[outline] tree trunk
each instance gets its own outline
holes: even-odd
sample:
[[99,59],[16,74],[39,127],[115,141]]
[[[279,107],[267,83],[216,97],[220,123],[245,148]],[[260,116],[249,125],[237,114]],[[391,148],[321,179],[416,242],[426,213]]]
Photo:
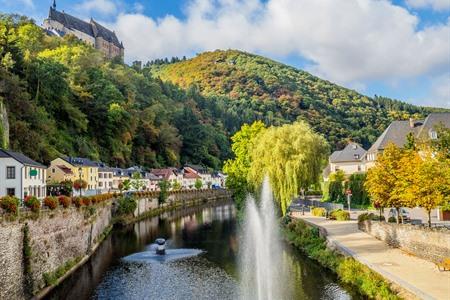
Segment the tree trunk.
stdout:
[[428,224],[431,229],[431,210],[427,210],[428,216]]
[[397,215],[397,224],[400,224],[400,220],[401,216],[400,215],[400,208],[398,207],[396,207]]

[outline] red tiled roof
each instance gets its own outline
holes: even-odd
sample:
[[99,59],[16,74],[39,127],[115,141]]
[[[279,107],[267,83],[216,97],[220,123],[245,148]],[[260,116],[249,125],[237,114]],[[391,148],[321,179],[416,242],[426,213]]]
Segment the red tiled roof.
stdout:
[[198,174],[190,172],[185,172],[183,176],[184,178],[189,179],[201,179],[201,175],[200,177]]

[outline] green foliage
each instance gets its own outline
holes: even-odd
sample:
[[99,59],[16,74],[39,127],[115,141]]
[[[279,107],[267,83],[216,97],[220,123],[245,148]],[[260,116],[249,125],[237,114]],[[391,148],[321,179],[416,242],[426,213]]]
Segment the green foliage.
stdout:
[[376,273],[352,258],[345,258],[339,254],[327,248],[326,240],[319,236],[317,228],[310,227],[301,220],[294,220],[284,226],[284,234],[287,241],[307,254],[308,256],[317,261],[323,266],[331,270],[337,274],[340,280],[357,288],[358,292],[371,299],[400,299],[391,289],[389,283]]
[[69,260],[64,264],[56,269],[55,271],[51,272],[47,272],[43,274],[43,278],[46,285],[46,286],[50,286],[56,284],[59,278],[60,278],[75,266],[81,259],[82,258],[78,257],[77,258]]
[[131,196],[127,197],[126,197],[123,196],[118,199],[118,214],[121,215],[128,215],[133,214],[137,207],[137,202],[135,198]]
[[313,207],[311,210],[312,215],[314,216],[321,217],[325,217],[326,215],[326,209],[321,207]]
[[13,215],[16,216],[18,215],[18,211],[20,202],[18,198],[13,196],[6,196],[2,198],[0,198],[0,206],[5,212]]
[[144,188],[145,187],[145,183],[142,179],[142,175],[138,172],[136,172],[132,174],[131,186],[135,189],[134,190],[138,191]]
[[202,188],[203,184],[201,180],[199,179],[198,178],[195,182],[194,187],[198,190]]
[[330,212],[330,216],[329,218],[333,220],[342,221],[350,220],[350,215],[348,211],[345,211],[341,209],[337,209]]
[[239,131],[234,134],[231,139],[232,141],[232,150],[234,155],[234,159],[225,161],[223,170],[228,176],[226,183],[227,188],[233,192],[233,198],[236,204],[238,211],[242,211],[245,205],[245,200],[248,192],[251,192],[251,188],[248,183],[247,179],[251,164],[251,153],[257,141],[256,138],[259,134],[265,130],[265,126],[262,122],[258,121],[250,125],[244,124]]
[[158,196],[158,204],[160,205],[166,202],[170,188],[171,185],[169,181],[165,180],[163,180],[158,183],[158,184],[160,191],[159,195]]
[[370,204],[370,198],[366,189],[364,185],[365,183],[366,178],[366,174],[362,174],[356,173],[350,176],[348,181],[347,188],[351,190],[352,194],[351,199],[351,205],[354,206],[352,205],[363,207],[368,207]]
[[38,199],[34,196],[27,196],[26,198],[25,196],[24,202],[25,206],[31,209],[31,211],[36,213],[40,211],[41,205],[41,203],[39,199]]
[[162,79],[178,84],[184,88],[196,87],[204,95],[214,99],[223,109],[220,114],[227,116],[224,126],[231,132],[237,131],[241,124],[261,120],[266,124],[278,126],[285,123],[290,123],[300,119],[308,121],[314,130],[327,136],[329,143],[335,148],[345,146],[349,139],[359,143],[367,149],[393,120],[422,117],[434,109],[418,107],[398,101],[376,96],[371,98],[321,79],[303,71],[282,64],[260,56],[234,50],[218,51],[201,53],[193,59],[169,64],[155,64],[143,69],[144,73],[151,72]]
[[266,175],[270,181],[276,200],[280,203],[281,210],[284,215],[293,197],[298,196],[301,189],[307,190],[311,185],[315,185],[319,183],[319,178],[329,152],[328,144],[322,136],[314,132],[306,122],[301,121],[288,125],[284,125],[277,127],[273,126],[260,133],[256,138],[257,142],[251,152],[251,162],[248,179],[254,187],[259,186],[262,182]]

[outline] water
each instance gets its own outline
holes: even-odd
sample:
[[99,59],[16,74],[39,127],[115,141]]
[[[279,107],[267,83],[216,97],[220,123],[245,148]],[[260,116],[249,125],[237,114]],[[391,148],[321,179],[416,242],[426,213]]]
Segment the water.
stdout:
[[[227,201],[199,207],[183,209],[145,220],[123,229],[113,231],[87,263],[73,274],[47,298],[52,299],[82,300],[87,299],[236,299],[242,298],[242,287],[239,280],[242,269],[238,267],[245,258],[239,259],[239,242],[238,227],[236,223],[236,212],[232,203]],[[285,297],[284,290],[290,290],[289,299],[354,299],[359,298],[338,283],[335,277],[312,261],[286,245],[276,244],[280,255],[270,256],[269,260],[263,262],[268,268],[269,277],[261,276],[261,278],[276,278],[268,283],[273,296]],[[148,252],[154,240],[159,237],[167,239],[167,249],[178,257],[164,261],[154,260]],[[253,213],[260,212],[269,207],[262,205],[260,210],[255,207]],[[258,299],[255,293],[247,294],[247,299]],[[259,295],[266,295],[265,287],[261,285]],[[261,250],[268,246],[273,251],[272,246],[262,245]],[[281,272],[281,265],[288,266]]]
[[258,207],[253,197],[249,196],[246,202],[246,209],[243,230],[243,234],[240,240],[240,274],[241,288],[240,295],[242,299],[255,299],[259,300],[280,299],[289,299],[288,290],[282,285],[286,282],[287,272],[288,270],[282,258],[282,250],[278,226],[276,219],[272,193],[267,177],[264,181],[261,193],[260,207]]

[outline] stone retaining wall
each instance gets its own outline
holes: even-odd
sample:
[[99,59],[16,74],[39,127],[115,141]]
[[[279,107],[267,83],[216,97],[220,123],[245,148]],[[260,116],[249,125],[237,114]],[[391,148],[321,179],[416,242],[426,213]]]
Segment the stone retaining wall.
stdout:
[[407,224],[399,224],[366,220],[358,224],[360,229],[393,247],[399,248],[411,254],[429,261],[438,262],[445,258],[450,258],[450,230],[443,228],[430,228],[422,226],[418,226]]

